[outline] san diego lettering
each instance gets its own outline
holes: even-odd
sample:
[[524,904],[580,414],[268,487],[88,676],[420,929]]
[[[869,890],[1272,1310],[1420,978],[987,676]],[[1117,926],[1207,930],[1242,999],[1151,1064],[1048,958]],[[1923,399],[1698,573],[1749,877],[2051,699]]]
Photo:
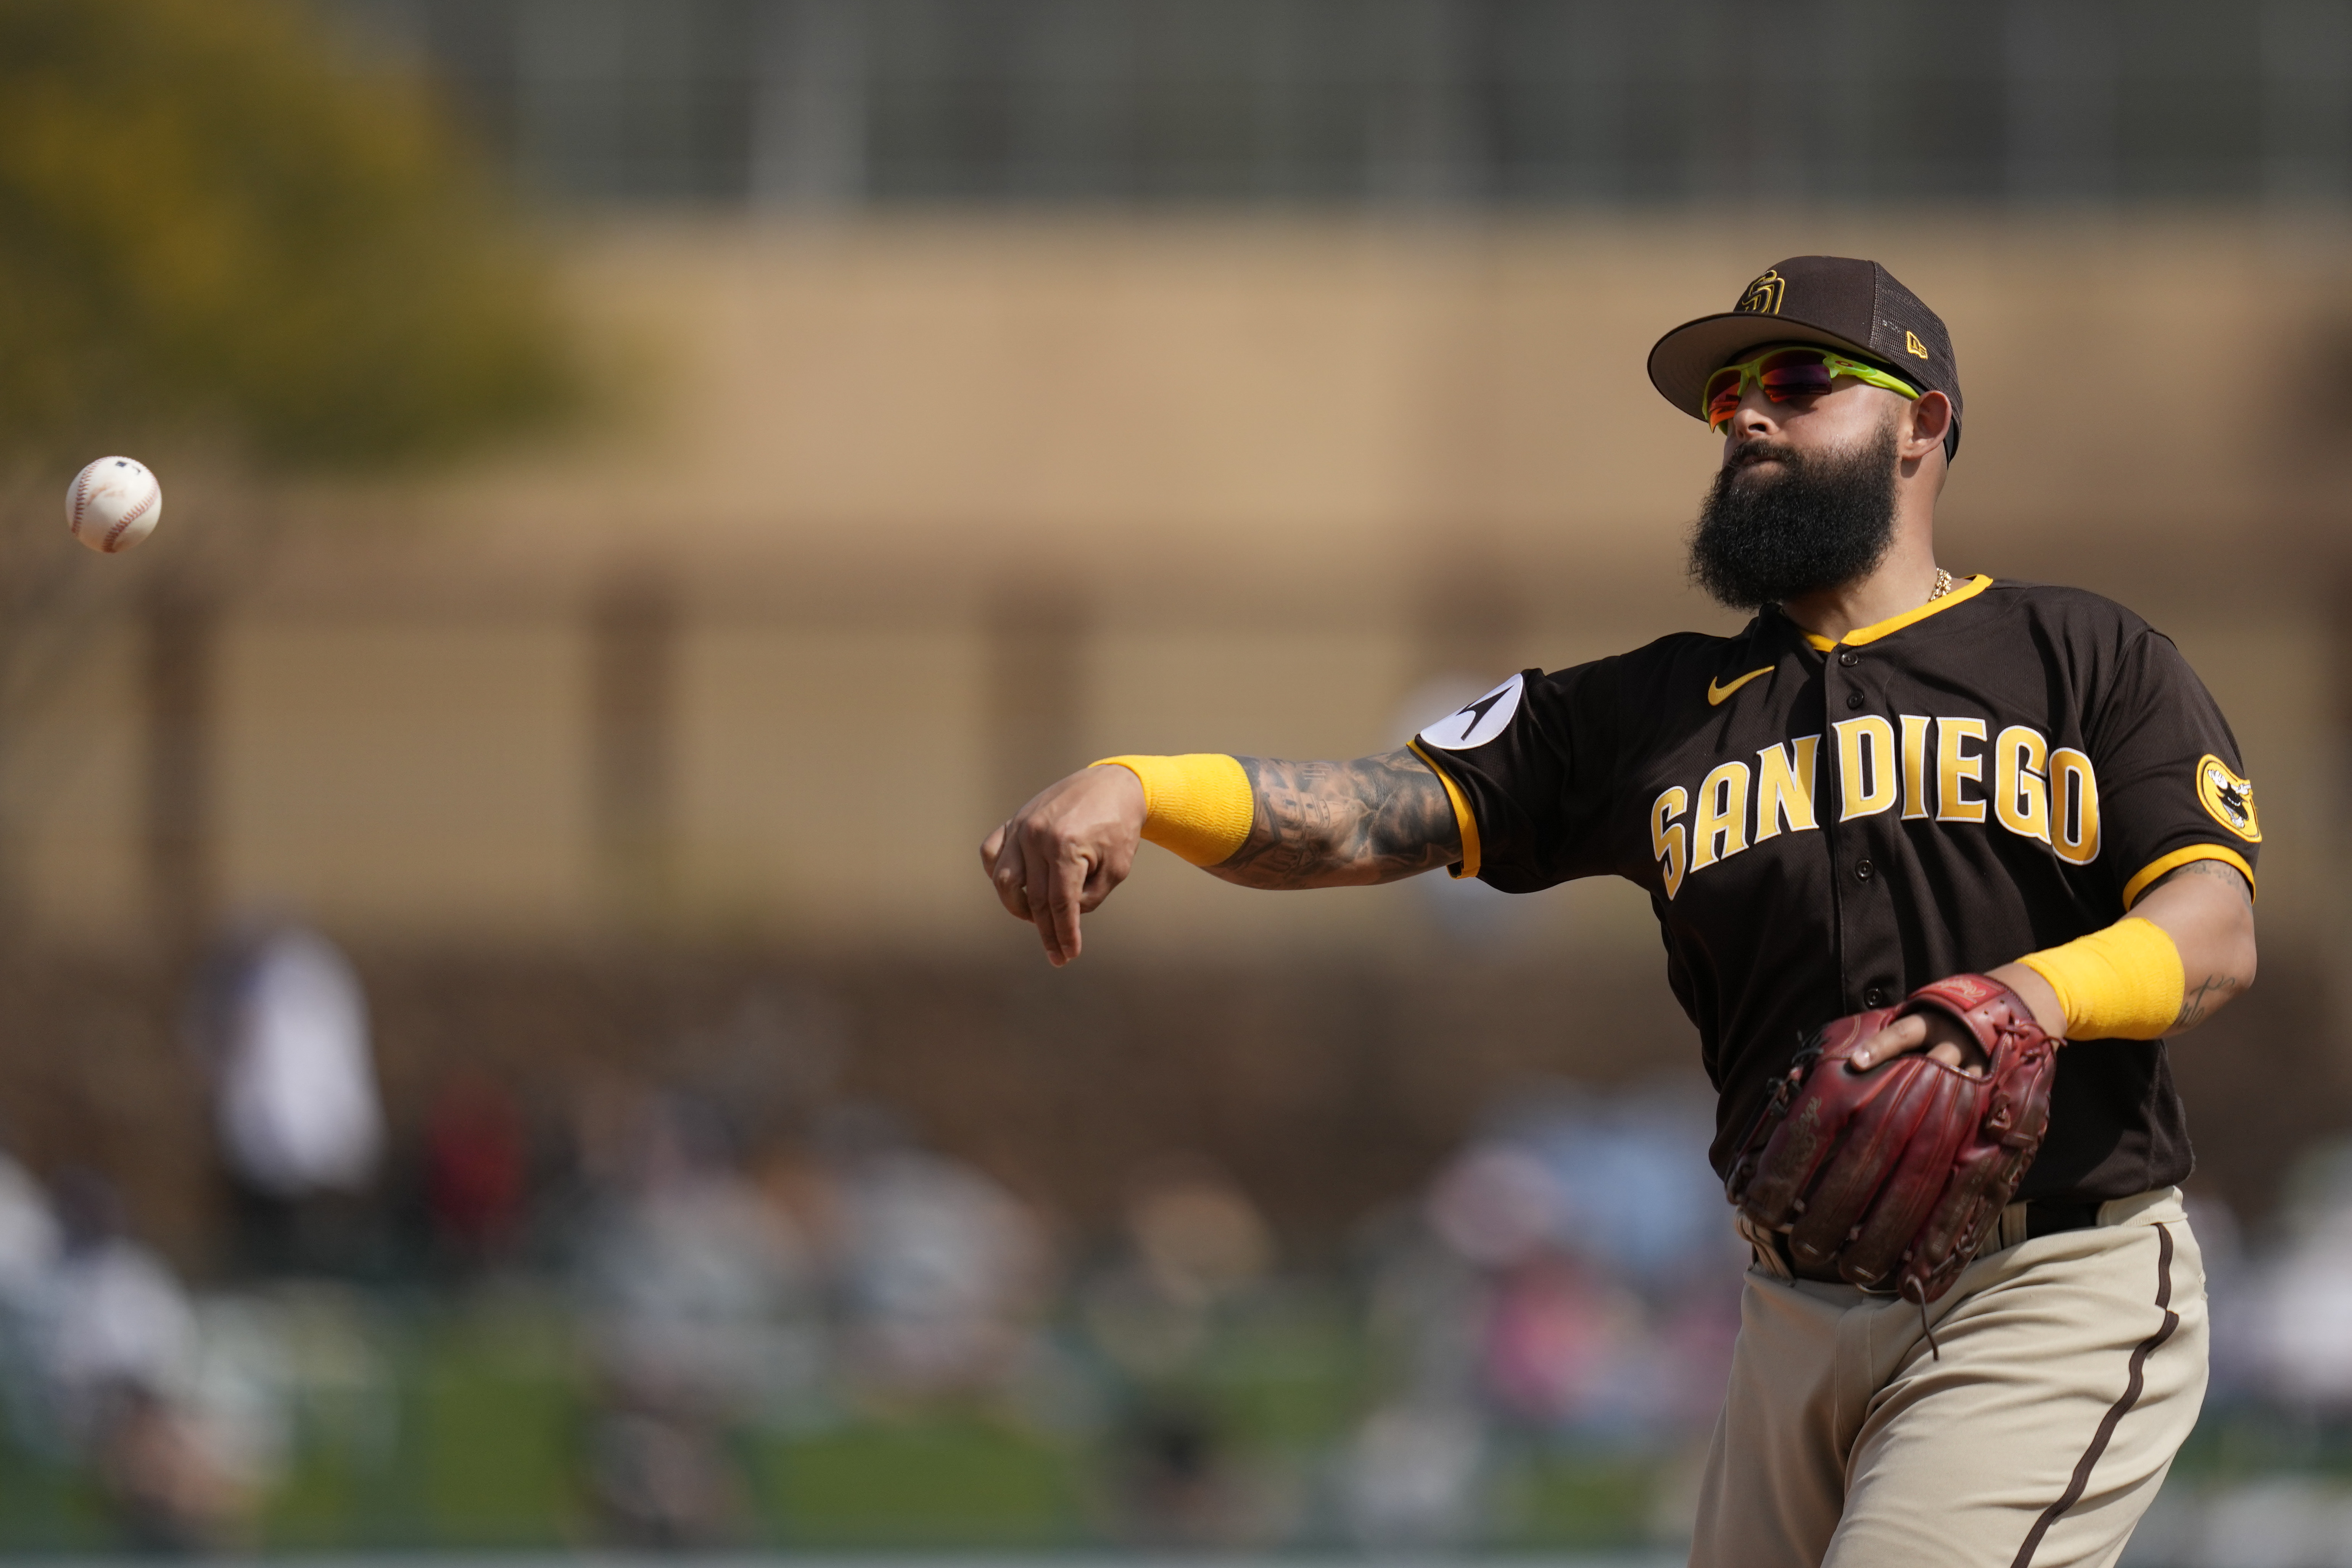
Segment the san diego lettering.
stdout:
[[[2071,865],[2090,864],[2099,850],[2098,788],[2091,759],[2074,748],[2051,748],[2044,735],[2028,725],[2008,725],[1993,734],[1983,719],[1902,714],[1895,720],[1871,715],[1832,723],[1839,786],[1838,820],[1847,821],[1899,809],[1902,818],[1952,823],[1993,823],[2020,837],[2039,840]],[[1713,768],[1693,791],[1678,784],[1660,792],[1648,811],[1653,853],[1662,866],[1665,896],[1675,898],[1686,874],[1698,873],[1783,833],[1814,831],[1822,736],[1811,735],[1761,748],[1755,762],[1727,761]]]

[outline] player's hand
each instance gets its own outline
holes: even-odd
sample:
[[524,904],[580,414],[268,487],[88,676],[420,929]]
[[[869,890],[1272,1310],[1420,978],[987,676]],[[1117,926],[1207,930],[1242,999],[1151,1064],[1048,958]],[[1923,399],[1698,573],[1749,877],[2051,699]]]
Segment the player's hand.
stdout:
[[979,853],[997,895],[1010,914],[1036,925],[1050,963],[1061,967],[1077,957],[1081,949],[1080,915],[1093,911],[1131,871],[1147,811],[1142,784],[1126,766],[1092,767],[1063,779],[1037,795],[984,840]]
[[1980,1077],[1988,1060],[1981,1047],[1956,1020],[1940,1014],[1921,1013],[1897,1019],[1864,1042],[1852,1058],[1853,1067],[1861,1070],[1897,1056],[1925,1049],[1931,1059]]
[[[1854,1068],[1864,1069],[1894,1057],[1925,1048],[1931,1059],[1980,1077],[1989,1062],[1974,1038],[1956,1020],[1939,1013],[1920,1013],[1898,1019],[1862,1044],[1852,1058]],[[2023,1000],[2052,1038],[2062,1038],[2064,1026],[2063,1009],[2048,983],[2036,972],[2013,963],[1988,972],[1988,977],[2006,984]]]

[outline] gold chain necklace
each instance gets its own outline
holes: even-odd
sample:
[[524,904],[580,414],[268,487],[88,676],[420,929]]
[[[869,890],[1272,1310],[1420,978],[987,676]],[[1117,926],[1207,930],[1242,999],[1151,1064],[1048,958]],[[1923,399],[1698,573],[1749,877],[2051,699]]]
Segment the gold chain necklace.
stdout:
[[1952,589],[1953,578],[1948,570],[1937,567],[1933,587],[1927,602],[1932,603],[1945,596]]

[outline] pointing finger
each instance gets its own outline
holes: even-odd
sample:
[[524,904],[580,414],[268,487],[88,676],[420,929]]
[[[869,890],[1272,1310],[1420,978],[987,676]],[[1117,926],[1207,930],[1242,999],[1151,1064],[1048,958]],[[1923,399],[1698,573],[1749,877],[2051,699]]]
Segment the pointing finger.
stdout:
[[1092,868],[1092,858],[1074,849],[1061,857],[1052,865],[1045,906],[1040,917],[1041,929],[1048,930],[1048,945],[1058,965],[1076,958],[1080,949],[1080,905],[1087,876]]
[[1054,858],[1048,847],[1034,841],[1034,833],[1029,843],[1025,843],[1020,889],[1024,916],[1036,925],[1048,959],[1057,965],[1064,962],[1055,941],[1050,914]]

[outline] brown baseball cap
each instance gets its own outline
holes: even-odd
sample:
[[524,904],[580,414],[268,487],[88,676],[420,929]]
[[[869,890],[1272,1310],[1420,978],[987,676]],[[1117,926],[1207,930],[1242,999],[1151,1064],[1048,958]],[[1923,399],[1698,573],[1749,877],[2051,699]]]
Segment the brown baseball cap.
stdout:
[[1654,386],[1675,406],[1698,418],[1707,380],[1715,371],[1756,348],[1784,342],[1820,343],[1871,362],[1922,391],[1942,391],[1953,405],[1954,419],[1946,442],[1948,460],[1958,453],[1962,401],[1949,335],[1942,321],[1877,261],[1828,256],[1801,256],[1781,260],[1748,284],[1732,310],[1687,321],[1662,336],[1649,354],[1648,374]]

